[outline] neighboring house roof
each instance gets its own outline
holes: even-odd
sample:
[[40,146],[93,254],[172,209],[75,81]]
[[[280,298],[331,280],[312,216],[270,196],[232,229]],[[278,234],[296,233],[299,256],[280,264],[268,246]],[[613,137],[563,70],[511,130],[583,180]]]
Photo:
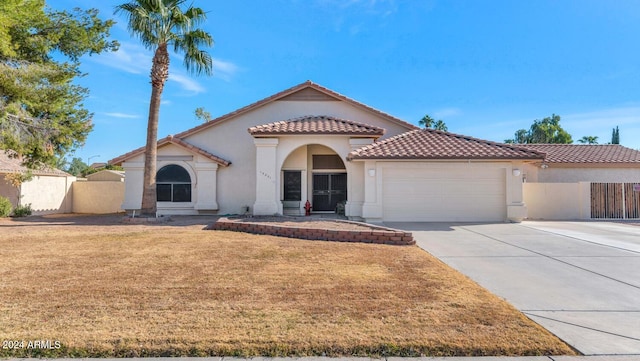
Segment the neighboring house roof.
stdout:
[[85,177],[89,180],[93,180],[95,178],[96,180],[113,179],[121,179],[125,178],[125,173],[124,171],[112,170],[105,169],[88,175]]
[[[158,148],[168,144],[173,144],[183,148],[191,152],[192,153],[201,155],[223,166],[229,166],[231,162],[215,155],[184,140],[171,135],[158,141]],[[143,146],[137,149],[113,159],[109,162],[110,164],[119,165],[128,159],[143,153],[145,149]]]
[[103,162],[95,162],[88,166],[91,168],[96,169],[104,168],[107,164],[108,163]]
[[498,143],[432,129],[422,129],[408,132],[372,144],[351,152],[348,157],[349,160],[358,159],[537,159],[541,160],[545,157],[543,153],[506,144]]
[[636,164],[640,165],[640,151],[632,149],[619,145],[610,144],[605,145],[567,144],[523,144],[518,146],[541,152],[546,153],[545,163],[569,163],[592,164],[602,163],[615,164]]
[[254,136],[267,135],[284,135],[293,134],[300,135],[304,134],[319,135],[347,135],[377,137],[384,135],[385,130],[378,127],[352,121],[328,116],[316,116],[310,115],[288,120],[275,122],[263,125],[255,126],[248,129],[249,133]]
[[[25,173],[30,170],[27,167],[23,166],[21,160],[18,158],[11,157],[4,151],[0,150],[0,173]],[[31,172],[32,174],[42,176],[46,175],[55,176],[73,176],[70,174],[65,172],[58,169],[52,168],[43,168],[39,169],[32,169]]]

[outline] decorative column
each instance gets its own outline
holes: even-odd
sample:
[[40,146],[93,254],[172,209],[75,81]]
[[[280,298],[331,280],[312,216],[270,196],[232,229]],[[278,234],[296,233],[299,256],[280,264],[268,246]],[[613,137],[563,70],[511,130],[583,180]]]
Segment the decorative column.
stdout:
[[197,189],[197,202],[195,205],[195,210],[218,210],[217,198],[216,196],[218,163],[196,163],[197,183],[196,185]]
[[527,217],[527,208],[524,202],[523,189],[523,180],[522,176],[523,166],[522,162],[514,162],[511,167],[506,168],[507,204],[507,217],[510,222],[520,223]]
[[374,223],[381,223],[383,216],[381,198],[381,182],[382,176],[380,173],[380,169],[378,169],[376,161],[364,161],[364,188],[365,192],[364,197],[364,202],[362,210],[362,216],[367,222]]
[[256,147],[256,200],[253,207],[253,215],[273,215],[278,213],[278,191],[276,161],[276,151],[279,140],[276,138],[255,138],[254,143]]
[[[362,218],[362,212],[364,201],[364,189],[363,185],[365,181],[366,177],[364,169],[364,162],[348,162],[345,164],[348,171],[348,199],[345,206],[345,215],[351,219],[358,219]],[[372,144],[375,140],[374,138],[350,138],[349,141],[350,151],[354,151],[368,145]]]

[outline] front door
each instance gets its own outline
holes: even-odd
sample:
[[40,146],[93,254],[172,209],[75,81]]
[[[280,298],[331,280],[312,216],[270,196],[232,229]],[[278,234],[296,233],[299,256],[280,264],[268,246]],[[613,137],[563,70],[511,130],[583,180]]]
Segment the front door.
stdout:
[[337,203],[347,201],[347,173],[315,173],[313,176],[313,201],[312,206],[314,211],[335,211]]

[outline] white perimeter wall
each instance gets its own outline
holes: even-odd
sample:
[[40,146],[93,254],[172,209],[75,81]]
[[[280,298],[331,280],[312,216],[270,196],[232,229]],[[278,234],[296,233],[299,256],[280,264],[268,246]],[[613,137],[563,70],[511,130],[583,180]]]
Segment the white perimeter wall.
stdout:
[[524,201],[527,206],[529,219],[552,220],[569,220],[590,219],[590,183],[586,182],[578,183],[524,183]]
[[566,183],[589,182],[616,183],[640,182],[640,167],[633,168],[629,167],[625,168],[619,167],[595,167],[592,165],[586,165],[582,167],[564,167],[554,164],[550,164],[548,168],[542,169],[537,166],[528,163],[525,167],[525,171],[527,182],[552,183]]
[[37,215],[55,213],[68,213],[72,211],[72,204],[71,187],[76,178],[72,176],[67,177],[49,176],[34,176],[33,179],[22,184],[21,189],[22,198],[21,205],[31,204],[33,214]]

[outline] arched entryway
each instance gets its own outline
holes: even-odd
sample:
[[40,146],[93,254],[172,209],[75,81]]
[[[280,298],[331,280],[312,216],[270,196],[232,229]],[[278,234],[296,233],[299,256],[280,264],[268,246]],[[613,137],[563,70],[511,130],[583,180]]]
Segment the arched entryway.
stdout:
[[285,159],[281,168],[281,199],[283,207],[283,213],[299,213],[307,200],[311,203],[313,212],[341,212],[348,198],[348,178],[346,166],[341,156],[328,146],[317,144],[307,144],[293,150]]
[[312,155],[312,204],[314,210],[320,212],[335,211],[340,203],[343,205],[347,200],[347,173],[343,162],[337,154],[328,155],[322,154]]

